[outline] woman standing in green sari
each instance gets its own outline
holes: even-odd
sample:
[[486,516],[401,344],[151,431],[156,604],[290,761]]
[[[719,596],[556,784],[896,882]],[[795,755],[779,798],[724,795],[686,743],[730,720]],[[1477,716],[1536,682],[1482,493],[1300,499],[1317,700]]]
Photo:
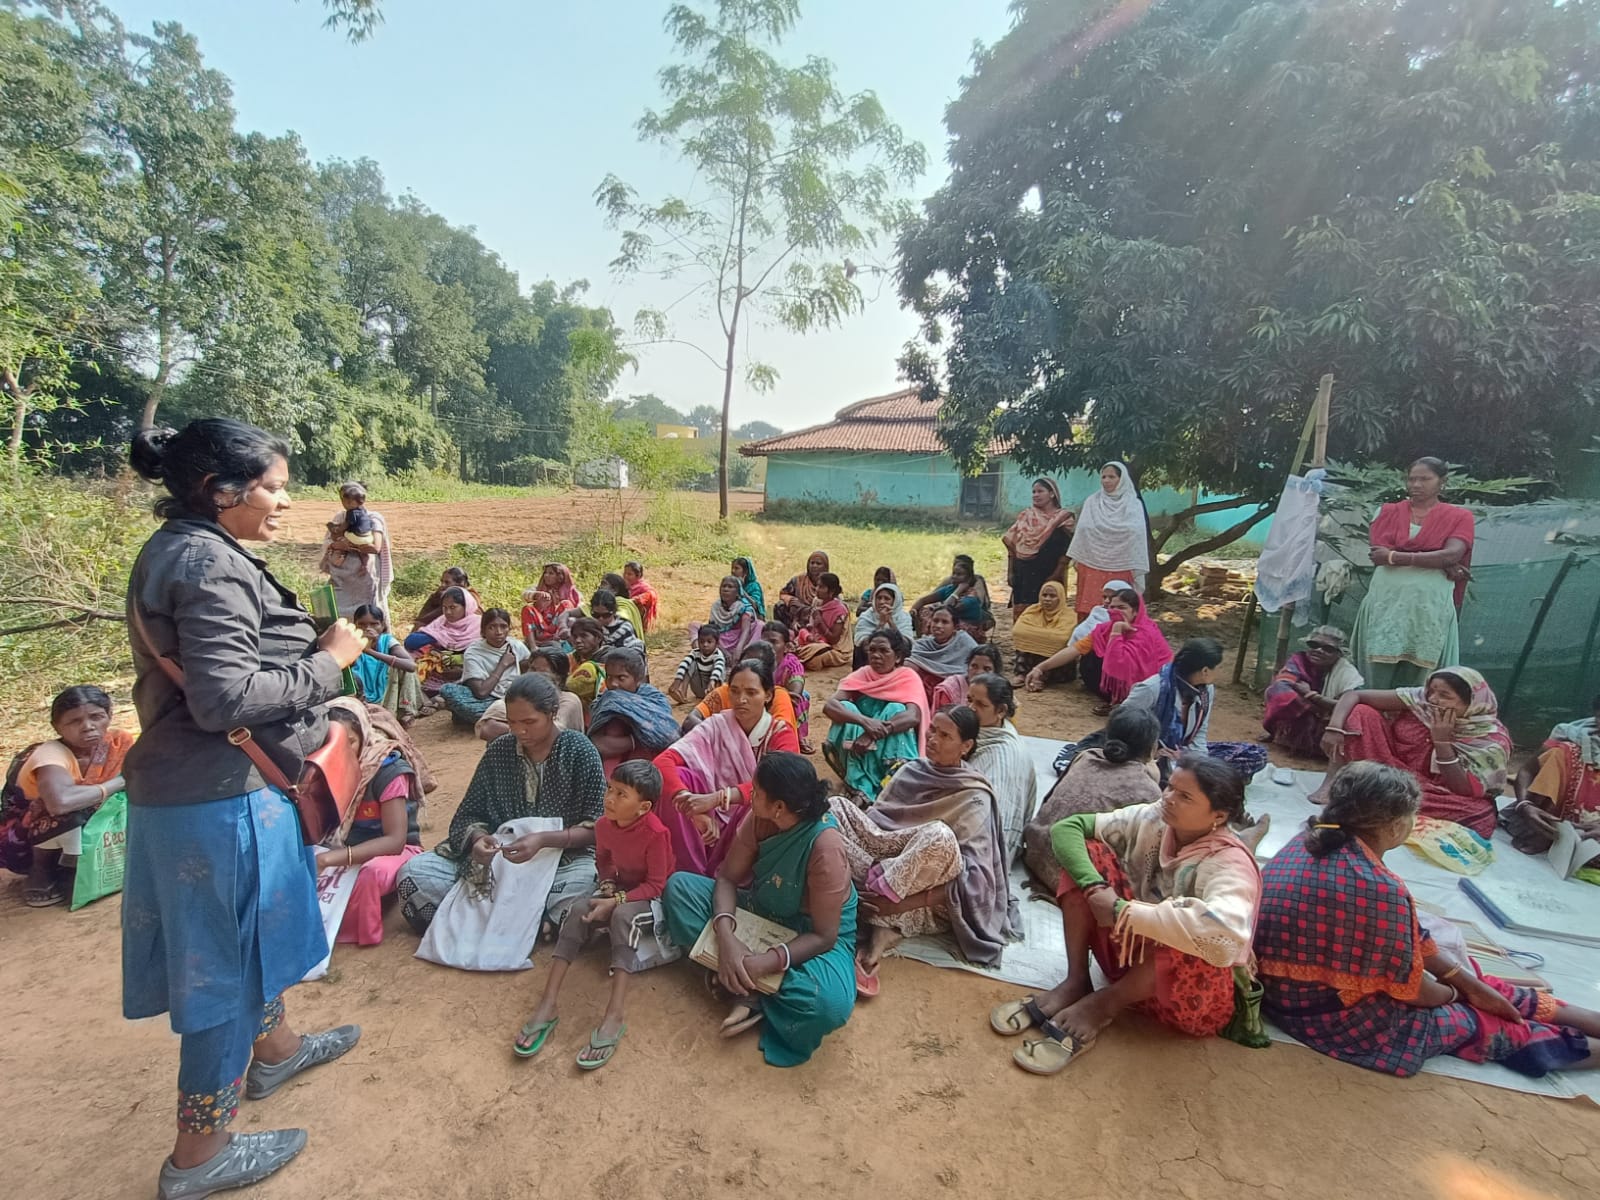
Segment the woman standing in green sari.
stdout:
[[1437,669],[1460,664],[1458,615],[1469,579],[1476,522],[1470,510],[1441,501],[1440,495],[1448,477],[1448,466],[1438,459],[1425,456],[1410,467],[1407,478],[1407,499],[1382,506],[1368,533],[1373,575],[1353,628],[1351,657],[1371,689],[1385,691],[1410,686],[1421,687]]
[[867,665],[843,678],[823,708],[832,725],[823,749],[824,758],[848,790],[864,796],[868,802],[875,800],[895,762],[913,760],[922,754],[929,720],[927,693],[920,676],[911,668],[903,665],[910,652],[910,642],[891,625],[871,634],[865,645]]
[[[853,963],[857,901],[842,836],[828,809],[827,790],[803,756],[779,752],[766,755],[756,768],[749,815],[741,825],[715,880],[682,871],[670,876],[662,900],[672,938],[682,946],[694,945],[709,922],[713,926],[718,963],[712,985],[733,997],[733,1006],[720,1028],[724,1038],[763,1024],[759,1045],[768,1064],[784,1068],[807,1062],[827,1034],[846,1024],[856,1000]],[[737,907],[795,931],[796,937],[757,954],[739,938]],[[753,980],[780,972],[783,979],[775,995],[766,995],[756,990]]]

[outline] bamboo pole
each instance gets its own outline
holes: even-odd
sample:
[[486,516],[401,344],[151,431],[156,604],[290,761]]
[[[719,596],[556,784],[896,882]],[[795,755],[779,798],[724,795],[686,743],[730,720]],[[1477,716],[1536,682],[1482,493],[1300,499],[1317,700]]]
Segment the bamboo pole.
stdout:
[[[1291,475],[1299,475],[1310,442],[1312,452],[1311,468],[1316,469],[1325,468],[1332,391],[1334,376],[1327,372],[1320,379],[1317,394],[1290,472]],[[1289,602],[1280,609],[1275,652],[1275,670],[1281,669],[1288,657],[1288,647],[1296,604]]]

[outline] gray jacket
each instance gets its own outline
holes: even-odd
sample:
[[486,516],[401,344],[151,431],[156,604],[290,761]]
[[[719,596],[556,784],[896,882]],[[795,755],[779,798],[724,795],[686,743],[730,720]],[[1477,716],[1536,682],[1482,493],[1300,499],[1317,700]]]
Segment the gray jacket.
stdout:
[[[147,541],[133,567],[127,601],[136,678],[133,695],[143,732],[125,760],[128,803],[151,806],[195,804],[244,794],[267,785],[244,752],[228,743],[228,730],[246,726],[291,781],[297,777],[305,756],[325,742],[328,726],[325,703],[342,692],[342,674],[333,656],[316,648],[316,627],[295,596],[272,576],[264,561],[250,553],[213,521],[188,517],[169,520]],[[157,652],[170,657],[183,669],[187,686],[181,693],[154,662]],[[146,645],[133,618],[135,607],[152,645]]]

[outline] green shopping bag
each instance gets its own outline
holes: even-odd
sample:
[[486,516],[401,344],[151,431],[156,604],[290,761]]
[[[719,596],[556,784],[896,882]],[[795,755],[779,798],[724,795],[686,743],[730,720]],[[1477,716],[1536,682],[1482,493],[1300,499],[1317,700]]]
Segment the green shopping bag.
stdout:
[[110,796],[97,810],[81,830],[81,852],[70,907],[74,911],[94,901],[122,891],[126,859],[126,832],[127,800],[125,792],[119,791]]

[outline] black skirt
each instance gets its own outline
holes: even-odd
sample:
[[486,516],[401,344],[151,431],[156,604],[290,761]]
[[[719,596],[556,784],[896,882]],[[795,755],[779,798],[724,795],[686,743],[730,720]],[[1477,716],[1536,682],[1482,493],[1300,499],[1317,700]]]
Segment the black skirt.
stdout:
[[1069,551],[1072,535],[1070,531],[1058,527],[1045,542],[1037,555],[1030,559],[1011,559],[1012,606],[1037,604],[1042,586],[1055,574]]

